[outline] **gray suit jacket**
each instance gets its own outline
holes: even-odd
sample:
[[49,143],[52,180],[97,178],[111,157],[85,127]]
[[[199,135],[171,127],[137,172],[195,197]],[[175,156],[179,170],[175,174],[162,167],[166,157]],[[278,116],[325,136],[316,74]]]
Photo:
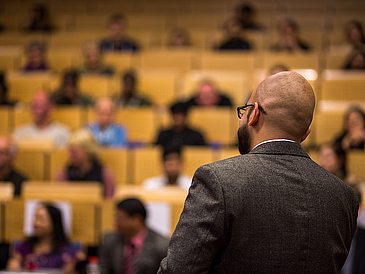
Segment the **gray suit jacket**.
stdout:
[[358,207],[358,200],[353,190],[343,182],[313,162],[298,143],[283,141],[260,144],[248,154],[227,159],[200,167],[196,172],[178,224],[171,239],[167,257],[161,263],[159,273],[190,273],[217,273],[221,274],[248,273],[309,273],[339,273],[348,253],[352,237],[355,233]]
[[[146,237],[141,255],[136,266],[137,274],[156,274],[162,259],[166,256],[168,245],[168,239],[149,229]],[[100,258],[101,274],[122,274],[123,272],[124,237],[121,236],[115,233],[105,234],[103,245],[101,248]]]

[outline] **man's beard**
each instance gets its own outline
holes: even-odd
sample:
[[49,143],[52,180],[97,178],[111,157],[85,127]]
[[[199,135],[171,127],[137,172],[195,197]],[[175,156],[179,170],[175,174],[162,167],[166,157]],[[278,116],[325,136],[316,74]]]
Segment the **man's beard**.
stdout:
[[240,154],[246,154],[250,152],[251,141],[251,137],[248,130],[248,126],[247,123],[238,128],[238,145]]

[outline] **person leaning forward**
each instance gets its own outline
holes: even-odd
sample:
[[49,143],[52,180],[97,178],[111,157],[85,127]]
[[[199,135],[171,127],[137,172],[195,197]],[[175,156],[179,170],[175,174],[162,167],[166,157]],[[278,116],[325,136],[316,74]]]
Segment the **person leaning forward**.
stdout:
[[162,261],[158,273],[201,273],[266,273],[292,273],[339,273],[349,251],[351,240],[355,232],[358,207],[358,200],[353,190],[342,181],[311,160],[300,144],[308,136],[315,106],[315,94],[309,83],[300,75],[294,72],[283,72],[272,76],[263,81],[252,94],[247,105],[238,108],[240,123],[238,132],[240,156],[235,157],[202,166],[196,171],[179,221],[169,244],[168,255]]

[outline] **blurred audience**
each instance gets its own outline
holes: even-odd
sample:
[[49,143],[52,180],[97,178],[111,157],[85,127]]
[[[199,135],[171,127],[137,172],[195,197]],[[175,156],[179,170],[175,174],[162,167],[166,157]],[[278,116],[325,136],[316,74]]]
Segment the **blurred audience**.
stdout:
[[37,41],[33,41],[28,44],[27,49],[27,60],[25,65],[23,69],[26,72],[42,72],[47,71],[51,68],[50,67],[47,61],[46,62],[45,51],[46,51],[45,44],[41,42]]
[[104,197],[109,198],[113,197],[115,184],[113,172],[101,163],[98,158],[98,153],[99,147],[91,132],[86,129],[80,129],[71,133],[68,144],[69,156],[69,164],[58,174],[57,179],[59,181],[93,181],[101,183],[104,188]]
[[[344,69],[349,70],[364,70],[365,68],[365,51],[358,50],[353,50],[348,58],[348,59],[345,65],[344,64]],[[365,50],[365,46],[364,49]]]
[[242,38],[242,29],[241,25],[239,21],[235,19],[229,19],[225,27],[226,31],[226,38],[218,47],[219,50],[251,50],[252,48],[251,44],[246,40]]
[[354,20],[347,22],[345,26],[345,35],[348,42],[352,47],[355,50],[359,50],[363,52],[365,51],[365,38],[364,29],[362,23],[358,21]]
[[103,98],[98,100],[96,107],[97,115],[97,121],[86,126],[92,133],[97,142],[102,146],[123,147],[127,146],[127,130],[125,126],[120,124],[115,123],[114,118],[115,110],[115,106],[112,100],[108,98]]
[[271,46],[271,50],[278,52],[303,52],[311,50],[310,46],[299,38],[299,27],[296,21],[290,18],[288,18],[281,20],[278,27],[279,35],[279,42]]
[[20,197],[21,191],[23,181],[27,180],[26,176],[25,176],[15,169],[14,164],[15,159],[16,155],[16,147],[11,138],[4,136],[0,136],[0,182],[9,182],[13,183],[14,187],[14,197]]
[[341,146],[343,150],[352,149],[364,149],[365,135],[365,114],[363,109],[359,106],[351,106],[345,115],[344,126],[342,134],[336,138],[335,143]]
[[247,30],[251,30],[256,31],[261,30],[264,28],[263,27],[255,22],[256,11],[254,7],[251,5],[247,3],[242,3],[237,7],[236,12],[236,17],[239,22],[241,25],[242,29]]
[[169,33],[168,42],[168,48],[175,49],[185,49],[191,46],[191,41],[188,32],[184,29],[180,29],[174,29]]
[[79,79],[78,73],[75,71],[69,71],[64,73],[63,80],[59,88],[56,90],[52,96],[53,101],[58,105],[71,105],[90,106],[94,104],[93,100],[88,96],[80,92],[78,87]]
[[115,232],[109,233],[105,235],[100,254],[100,259],[101,273],[105,274],[122,273],[136,273],[153,274],[157,273],[161,260],[167,255],[167,251],[169,240],[165,237],[159,234],[147,227],[146,222],[147,212],[144,204],[139,200],[135,198],[129,198],[118,203],[115,216]]
[[24,30],[32,32],[37,31],[48,32],[54,30],[54,28],[50,22],[50,18],[48,9],[46,5],[40,4],[36,4],[32,9],[30,14],[30,18],[29,25]]
[[89,42],[84,46],[83,50],[84,64],[82,68],[80,69],[79,73],[82,74],[88,74],[105,75],[110,76],[114,74],[114,69],[110,67],[103,64],[102,59],[102,55],[99,47],[97,43],[93,42]]
[[225,95],[219,92],[219,91],[213,82],[209,80],[203,80],[199,85],[198,89],[197,94],[192,97],[187,101],[187,105],[190,107],[191,106],[232,106],[231,100]]
[[289,68],[286,66],[282,64],[277,64],[273,66],[269,69],[269,76],[274,75],[281,72],[288,71],[289,71]]
[[16,142],[21,141],[25,141],[29,140],[39,142],[50,140],[56,147],[66,146],[69,134],[69,129],[67,126],[55,121],[53,121],[51,116],[53,108],[53,105],[49,96],[47,92],[43,91],[38,91],[34,96],[31,105],[31,109],[33,121],[29,123],[16,127],[13,134]]
[[125,73],[121,79],[122,81],[122,89],[120,93],[117,98],[115,98],[116,105],[119,106],[123,107],[130,106],[151,106],[152,102],[147,98],[142,95],[138,94],[137,90],[136,89],[136,81],[137,83],[136,75],[134,71],[130,71]]
[[13,271],[19,271],[24,270],[33,271],[44,268],[53,269],[59,269],[63,273],[75,273],[76,269],[75,269],[77,262],[85,259],[85,255],[80,251],[73,247],[69,242],[66,235],[60,209],[50,204],[42,204],[37,209],[35,214],[33,226],[34,234],[25,241],[16,246],[12,255],[8,262],[7,269]]
[[139,48],[137,44],[128,38],[127,34],[126,36],[127,22],[126,18],[123,15],[117,14],[110,19],[110,36],[101,42],[101,48],[102,52],[119,51],[137,51]]
[[319,151],[319,164],[328,171],[335,175],[349,185],[352,186],[362,183],[360,179],[355,177],[354,175],[348,174],[347,169],[347,156],[346,151],[342,149],[340,145],[333,143],[328,143],[320,146]]
[[142,184],[144,188],[149,189],[157,189],[161,187],[168,186],[177,186],[182,188],[188,190],[191,184],[191,177],[186,175],[182,174],[182,170],[183,166],[182,160],[181,149],[179,148],[168,148],[164,150],[162,159],[163,173],[159,176],[146,179]]
[[158,135],[157,141],[155,143],[158,145],[162,145],[166,149],[170,148],[177,147],[196,145],[206,145],[205,141],[201,133],[197,131],[190,128],[187,123],[188,105],[184,103],[179,102],[175,104],[170,107],[172,122],[171,127],[165,130],[161,130]]
[[0,73],[0,106],[13,106],[17,103],[9,100],[8,97],[8,89],[7,85],[5,81],[5,77],[4,73]]

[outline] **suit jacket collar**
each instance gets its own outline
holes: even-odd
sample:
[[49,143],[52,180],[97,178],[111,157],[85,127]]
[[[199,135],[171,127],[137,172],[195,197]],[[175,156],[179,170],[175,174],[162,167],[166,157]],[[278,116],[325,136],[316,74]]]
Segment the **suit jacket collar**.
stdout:
[[261,144],[253,149],[249,154],[266,154],[285,155],[292,155],[310,158],[299,143],[295,142],[283,141],[276,141],[272,142],[269,142]]

